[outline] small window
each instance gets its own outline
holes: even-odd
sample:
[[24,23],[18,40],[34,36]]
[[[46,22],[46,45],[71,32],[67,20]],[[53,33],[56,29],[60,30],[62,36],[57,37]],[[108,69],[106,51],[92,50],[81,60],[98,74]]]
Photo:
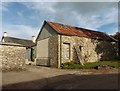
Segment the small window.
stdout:
[[79,46],[80,51],[82,51],[82,46]]

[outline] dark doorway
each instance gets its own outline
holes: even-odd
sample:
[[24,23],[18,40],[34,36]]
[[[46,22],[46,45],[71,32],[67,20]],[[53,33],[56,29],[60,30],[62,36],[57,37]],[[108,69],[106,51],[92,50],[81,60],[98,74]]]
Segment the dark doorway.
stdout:
[[34,61],[34,50],[35,49],[31,48],[31,61]]

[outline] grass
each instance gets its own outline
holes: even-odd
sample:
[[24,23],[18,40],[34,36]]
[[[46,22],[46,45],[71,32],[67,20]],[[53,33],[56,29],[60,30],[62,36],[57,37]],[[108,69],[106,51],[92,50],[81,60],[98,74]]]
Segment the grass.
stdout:
[[84,66],[79,64],[77,64],[73,62],[66,63],[62,64],[62,68],[65,69],[85,69],[96,68],[96,67],[105,65],[113,68],[119,68],[120,66],[120,59],[119,61],[117,60],[113,61],[102,61],[90,63],[86,63]]

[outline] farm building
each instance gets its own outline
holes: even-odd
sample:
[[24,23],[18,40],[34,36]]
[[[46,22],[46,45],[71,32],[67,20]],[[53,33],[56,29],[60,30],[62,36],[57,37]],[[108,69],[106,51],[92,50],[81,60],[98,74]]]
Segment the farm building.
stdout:
[[[36,38],[36,41],[34,37],[34,42],[32,42],[32,45],[26,46],[27,58],[28,61],[35,64],[36,65],[41,65],[55,67],[60,68],[61,66],[61,64],[72,61],[78,62],[82,64],[83,65],[88,62],[93,62],[105,60],[110,60],[116,58],[118,55],[118,41],[112,37],[105,33],[88,29],[80,28],[74,26],[66,25],[58,23],[48,21],[44,21],[43,25],[39,33]],[[28,44],[30,43],[25,42]],[[20,42],[19,44],[21,44]],[[5,43],[5,40],[4,41]]]
[[45,21],[36,39],[36,47],[35,45],[36,53],[36,57],[35,59],[37,64],[40,65],[46,65],[54,67],[60,67],[62,63],[64,63],[72,61],[76,61],[81,63],[82,65],[88,62],[95,62],[101,60],[110,60],[115,58],[116,56],[117,58],[117,40],[110,36],[104,33],[87,29],[75,27],[76,26],[71,26],[57,23],[53,22]]

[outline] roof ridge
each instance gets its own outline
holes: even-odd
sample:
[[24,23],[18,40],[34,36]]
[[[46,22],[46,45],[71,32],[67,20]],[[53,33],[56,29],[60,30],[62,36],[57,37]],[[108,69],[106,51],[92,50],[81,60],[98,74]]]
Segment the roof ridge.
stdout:
[[20,38],[8,36],[4,38],[11,38],[23,40],[32,41],[32,40]]
[[51,21],[46,21],[46,22],[50,23],[48,22],[53,23],[63,25],[67,26],[72,27],[83,29],[87,30],[90,31],[88,30],[96,32],[101,32],[99,31],[95,31],[95,30],[82,27],[77,27],[74,25],[65,24],[57,22]]

